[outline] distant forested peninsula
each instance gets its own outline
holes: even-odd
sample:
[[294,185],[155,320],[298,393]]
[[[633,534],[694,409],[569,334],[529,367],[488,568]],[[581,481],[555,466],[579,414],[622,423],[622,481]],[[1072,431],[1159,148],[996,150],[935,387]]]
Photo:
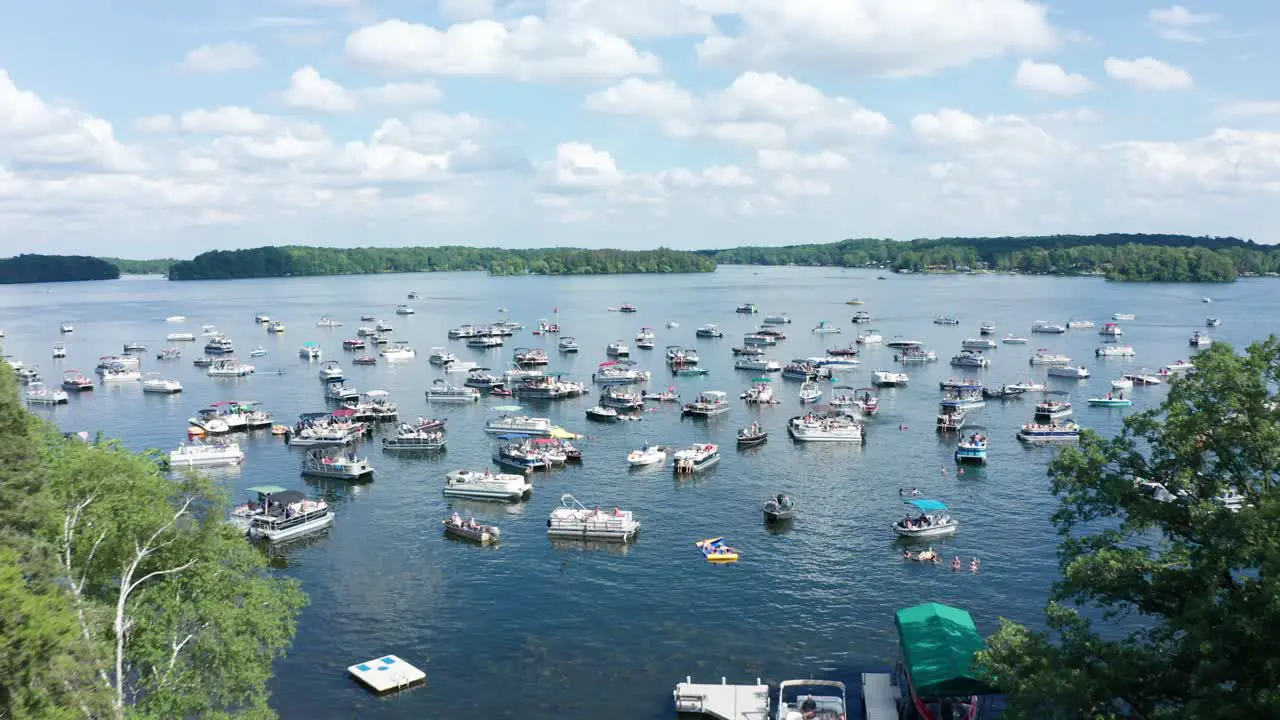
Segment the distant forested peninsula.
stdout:
[[0,284],[55,282],[114,279],[120,277],[120,271],[115,265],[97,258],[85,256],[71,256],[24,254],[9,258],[0,259]]
[[880,266],[905,271],[943,271],[990,270],[1038,274],[1071,275],[1094,274],[1121,281],[1231,282],[1241,275],[1256,275],[1280,272],[1280,248],[1229,237],[1200,237],[1160,234],[1104,234],[1015,237],[984,237],[921,239],[902,241],[887,239],[849,239],[833,243],[697,251],[724,264],[837,266],[846,267]]
[[178,261],[171,259],[137,260],[131,259],[105,257],[101,259],[116,266],[122,274],[137,275],[162,275],[167,274],[171,265]]
[[662,248],[647,251],[597,250],[567,248],[537,249],[474,248],[457,246],[392,248],[334,248],[285,246],[202,253],[189,261],[174,262],[169,269],[169,280],[190,280],[445,271],[486,271],[494,275],[539,274],[543,275],[712,272],[716,266],[715,260],[705,255]]

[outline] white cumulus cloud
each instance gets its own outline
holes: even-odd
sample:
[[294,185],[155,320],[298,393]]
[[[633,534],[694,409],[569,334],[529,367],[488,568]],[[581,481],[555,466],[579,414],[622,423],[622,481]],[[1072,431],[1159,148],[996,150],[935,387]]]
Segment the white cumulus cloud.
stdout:
[[1012,83],[1018,88],[1038,93],[1063,97],[1076,96],[1092,90],[1096,87],[1088,78],[1080,74],[1068,72],[1059,65],[1051,63],[1039,63],[1025,59],[1020,62]]
[[179,66],[184,71],[200,73],[224,73],[251,70],[261,64],[261,59],[253,46],[245,43],[232,41],[219,43],[206,43],[187,52]]
[[1175,41],[1200,44],[1207,41],[1202,31],[1219,22],[1220,15],[1205,13],[1195,13],[1180,5],[1174,5],[1167,8],[1152,9],[1148,14],[1148,20],[1159,37]]
[[1110,57],[1104,61],[1104,70],[1115,80],[1146,90],[1174,90],[1191,88],[1194,84],[1193,76],[1185,70],[1150,57],[1143,57],[1131,60]]

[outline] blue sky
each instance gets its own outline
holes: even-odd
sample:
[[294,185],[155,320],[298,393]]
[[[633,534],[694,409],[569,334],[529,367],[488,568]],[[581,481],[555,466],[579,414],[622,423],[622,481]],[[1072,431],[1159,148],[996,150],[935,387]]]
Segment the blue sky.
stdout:
[[211,249],[290,243],[344,246],[426,244],[690,248],[830,241],[852,236],[896,237],[1120,231],[1236,235],[1270,243],[1280,240],[1280,95],[1267,70],[1279,66],[1280,2],[1248,0],[1175,4],[1081,0],[1043,4],[1022,0],[295,0],[87,3],[52,0],[0,9],[0,255],[31,251],[186,257]]

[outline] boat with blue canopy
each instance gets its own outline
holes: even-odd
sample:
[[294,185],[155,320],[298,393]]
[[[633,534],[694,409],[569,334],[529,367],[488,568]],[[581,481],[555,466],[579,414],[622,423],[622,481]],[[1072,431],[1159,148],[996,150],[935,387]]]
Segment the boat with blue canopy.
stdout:
[[947,506],[939,500],[912,498],[904,501],[904,504],[920,513],[914,518],[910,512],[900,520],[894,523],[892,527],[895,533],[901,538],[927,538],[954,534],[958,527],[958,521],[951,517]]

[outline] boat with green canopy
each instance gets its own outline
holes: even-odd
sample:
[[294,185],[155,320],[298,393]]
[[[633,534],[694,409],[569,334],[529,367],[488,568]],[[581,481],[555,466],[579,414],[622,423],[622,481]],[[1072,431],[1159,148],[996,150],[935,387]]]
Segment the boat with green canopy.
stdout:
[[974,665],[974,656],[985,644],[968,611],[936,603],[927,603],[897,611],[895,619],[901,653],[898,675],[906,681],[898,683],[908,689],[913,706],[922,720],[938,720],[942,718],[961,718],[972,720],[980,712],[979,696],[999,693],[997,689],[981,678]]

